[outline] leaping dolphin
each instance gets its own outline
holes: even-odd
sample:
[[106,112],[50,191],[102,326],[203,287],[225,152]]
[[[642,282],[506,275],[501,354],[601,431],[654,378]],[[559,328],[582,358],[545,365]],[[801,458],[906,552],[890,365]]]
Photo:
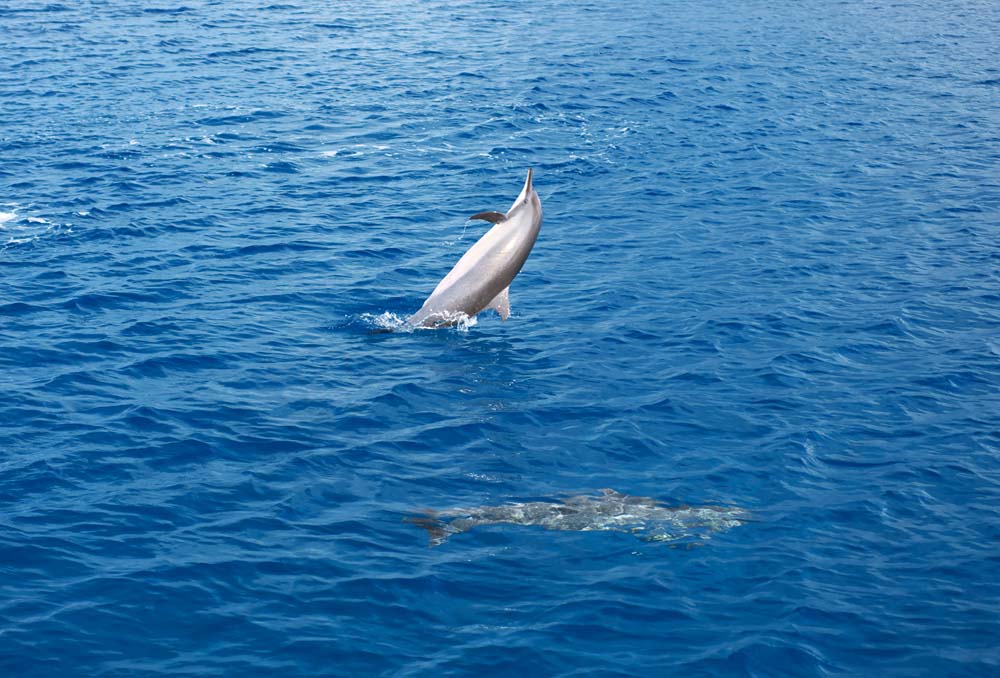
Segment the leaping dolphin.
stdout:
[[542,527],[549,530],[593,531],[615,531],[633,533],[647,541],[676,541],[694,538],[707,539],[710,533],[742,525],[751,518],[749,512],[737,507],[706,506],[700,507],[680,506],[670,507],[653,498],[625,495],[610,489],[604,489],[598,497],[583,495],[570,497],[560,502],[528,502],[470,508],[459,508],[440,511],[427,511],[425,516],[403,519],[424,528],[430,536],[430,546],[441,545],[452,535],[462,533],[481,525],[510,524]]
[[542,220],[542,210],[539,196],[532,186],[532,170],[529,169],[523,189],[506,214],[495,212],[481,212],[469,218],[490,221],[494,226],[474,244],[440,282],[418,311],[407,320],[412,326],[439,327],[453,324],[464,318],[470,318],[487,308],[497,311],[505,321],[510,313],[509,286],[524,264],[537,238]]

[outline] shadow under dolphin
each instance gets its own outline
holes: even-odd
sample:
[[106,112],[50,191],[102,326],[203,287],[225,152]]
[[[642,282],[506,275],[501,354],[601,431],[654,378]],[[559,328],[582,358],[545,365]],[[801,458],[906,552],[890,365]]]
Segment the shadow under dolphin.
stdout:
[[611,489],[602,489],[600,496],[580,495],[553,502],[519,502],[500,505],[427,511],[424,516],[403,518],[405,522],[417,525],[427,531],[431,548],[443,544],[450,536],[468,531],[478,526],[504,524],[542,527],[549,530],[570,531],[613,531],[633,534],[647,541],[677,541],[689,538],[708,539],[710,534],[742,525],[750,520],[750,512],[737,507],[709,506],[694,507],[683,505],[670,507],[653,498],[626,495]]

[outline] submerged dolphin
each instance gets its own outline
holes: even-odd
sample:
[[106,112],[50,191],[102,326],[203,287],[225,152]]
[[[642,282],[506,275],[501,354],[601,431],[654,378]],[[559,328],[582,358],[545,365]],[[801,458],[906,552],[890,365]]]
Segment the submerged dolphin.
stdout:
[[418,311],[407,320],[408,324],[416,326],[437,327],[453,324],[464,318],[470,318],[487,308],[497,311],[504,321],[510,314],[509,284],[521,269],[537,238],[542,220],[542,210],[539,196],[532,186],[532,172],[530,168],[523,189],[506,214],[495,212],[481,212],[469,218],[490,221],[495,225],[465,253],[453,268],[440,282]]
[[441,545],[450,535],[462,533],[482,525],[506,524],[540,526],[550,530],[589,531],[616,531],[637,534],[647,541],[674,541],[692,537],[707,538],[711,533],[742,525],[750,518],[749,512],[741,508],[712,506],[696,507],[681,506],[669,507],[652,498],[625,495],[610,489],[603,489],[600,497],[584,495],[570,497],[560,502],[531,502],[427,512],[427,516],[403,519],[426,529],[430,538],[430,546]]

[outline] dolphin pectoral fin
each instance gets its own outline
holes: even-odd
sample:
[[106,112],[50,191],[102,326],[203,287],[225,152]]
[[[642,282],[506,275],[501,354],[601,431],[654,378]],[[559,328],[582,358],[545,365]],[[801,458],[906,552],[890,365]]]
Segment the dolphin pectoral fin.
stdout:
[[469,217],[470,220],[484,220],[496,224],[503,221],[507,218],[506,214],[493,211],[487,211],[481,212]]
[[494,310],[500,315],[503,321],[505,321],[509,318],[510,312],[509,286],[501,291],[487,306],[487,308]]

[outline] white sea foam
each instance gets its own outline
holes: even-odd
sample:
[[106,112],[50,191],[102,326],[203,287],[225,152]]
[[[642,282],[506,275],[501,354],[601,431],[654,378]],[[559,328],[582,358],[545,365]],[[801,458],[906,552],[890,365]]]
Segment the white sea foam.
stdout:
[[449,313],[451,312],[443,314],[444,320],[457,330],[464,332],[468,331],[472,327],[478,324],[478,321],[476,316],[469,317],[465,312],[459,312]]
[[[324,157],[357,157],[366,155],[366,149],[377,151],[389,150],[390,146],[377,144],[353,144],[353,145],[336,149],[321,151],[320,155]],[[385,154],[390,156],[393,154]]]
[[[364,313],[359,316],[362,322],[371,329],[387,331],[408,333],[419,330],[440,329],[434,328],[410,325],[405,318],[394,313],[386,311],[378,314],[370,313]],[[462,312],[444,314],[442,318],[443,324],[458,331],[465,332],[478,323],[477,318],[469,316]]]
[[413,326],[409,325],[403,317],[390,312],[386,311],[379,314],[365,313],[361,314],[360,319],[369,327],[376,330],[386,330],[396,332],[409,332],[414,330]]
[[43,217],[29,215],[25,217],[17,212],[23,207],[13,203],[2,205],[3,211],[0,211],[0,230],[5,231],[5,238],[0,241],[0,251],[5,250],[13,246],[33,242],[45,234],[52,232],[72,232],[70,223],[59,224]]

